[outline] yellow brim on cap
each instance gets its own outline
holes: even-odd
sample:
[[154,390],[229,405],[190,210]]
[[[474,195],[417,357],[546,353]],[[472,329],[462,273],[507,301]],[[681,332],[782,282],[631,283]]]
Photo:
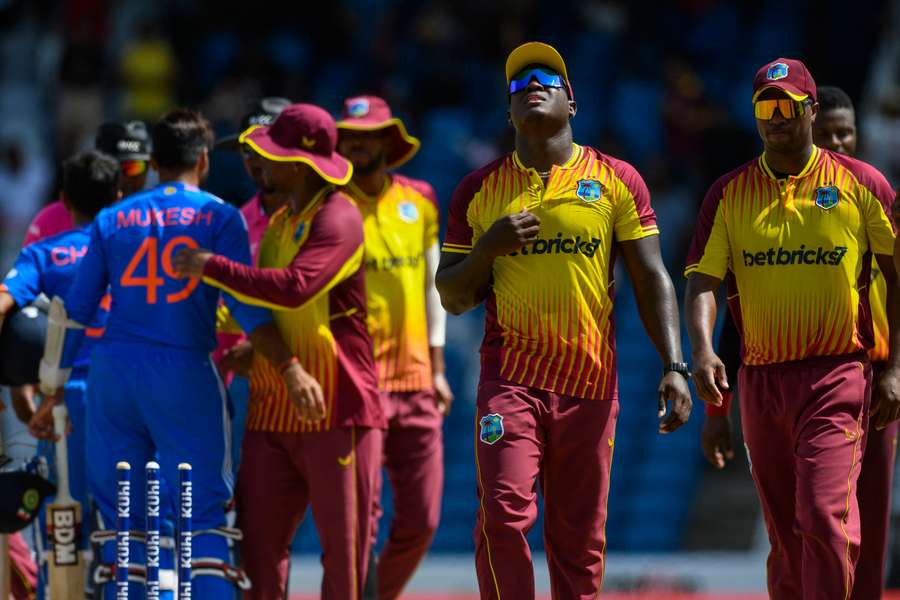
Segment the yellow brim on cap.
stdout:
[[556,49],[549,45],[541,42],[529,42],[516,47],[509,55],[506,62],[505,71],[507,83],[519,72],[526,67],[533,64],[542,65],[550,68],[559,74],[568,82],[568,77],[565,63],[562,57]]
[[773,84],[771,85],[767,85],[761,88],[755,92],[752,98],[752,102],[755,102],[759,95],[768,89],[777,89],[785,94],[792,99],[796,101],[802,101],[806,100],[810,96],[804,95],[799,95],[791,92],[778,85]]

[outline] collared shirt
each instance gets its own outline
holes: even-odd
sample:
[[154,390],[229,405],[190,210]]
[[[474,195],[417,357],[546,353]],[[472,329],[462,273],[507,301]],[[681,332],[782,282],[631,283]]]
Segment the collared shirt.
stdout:
[[352,182],[344,191],[355,201],[364,219],[366,291],[368,308],[368,328],[373,340],[379,388],[386,391],[409,392],[432,388],[430,353],[425,302],[426,271],[425,251],[438,243],[438,208],[433,189],[426,182],[392,174],[390,181],[377,197],[370,197]]
[[612,265],[614,244],[659,234],[646,185],[632,166],[589,147],[574,145],[569,161],[552,169],[546,187],[535,169],[525,167],[514,152],[467,176],[458,187],[451,202],[443,252],[467,253],[498,218],[527,209],[541,219],[539,237],[519,250],[494,260],[492,285],[486,301],[486,332],[482,347],[483,376],[495,374],[508,381],[581,398],[611,399],[617,396],[613,307]]
[[258,269],[216,256],[209,260],[204,271],[204,279],[226,290],[243,302],[272,309],[275,322],[285,342],[303,366],[321,385],[326,405],[326,418],[318,423],[301,422],[296,415],[277,367],[255,352],[251,370],[247,425],[248,430],[289,432],[322,431],[338,426],[385,427],[378,396],[371,339],[366,328],[366,304],[363,265],[363,227],[359,211],[350,199],[328,187],[301,213],[293,213],[285,206],[273,215],[260,245]]
[[889,214],[894,193],[882,174],[865,162],[815,147],[807,164],[798,175],[779,179],[768,166],[764,155],[723,176],[711,187],[700,210],[685,274],[696,272],[723,279],[730,269],[735,279],[729,303],[742,336],[744,364],[753,365],[776,363],[813,357],[845,354],[871,348],[874,342],[868,286],[871,278],[872,254],[892,255],[894,234]]

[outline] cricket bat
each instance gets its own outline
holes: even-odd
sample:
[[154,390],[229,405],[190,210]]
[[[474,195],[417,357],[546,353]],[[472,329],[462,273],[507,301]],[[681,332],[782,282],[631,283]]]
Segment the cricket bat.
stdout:
[[84,598],[86,568],[83,554],[80,549],[82,514],[82,506],[71,497],[68,476],[68,458],[66,436],[67,409],[63,404],[53,407],[54,429],[58,439],[56,443],[57,495],[54,502],[46,506],[48,537],[50,544],[50,553],[48,561],[50,600],[80,600]]

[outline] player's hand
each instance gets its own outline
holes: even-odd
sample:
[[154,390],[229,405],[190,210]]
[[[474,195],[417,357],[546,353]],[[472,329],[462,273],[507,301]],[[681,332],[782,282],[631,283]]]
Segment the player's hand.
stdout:
[[54,425],[54,421],[52,411],[53,407],[62,402],[62,390],[58,390],[56,394],[52,395],[45,395],[42,401],[34,414],[28,423],[28,428],[31,435],[38,439],[58,441],[59,437],[55,434]]
[[449,415],[454,398],[454,396],[444,373],[436,373],[433,374],[433,383],[436,402],[439,412],[445,417]]
[[182,277],[202,277],[205,266],[208,261],[213,255],[210,251],[203,249],[193,249],[184,247],[173,257],[173,266],[176,272]]
[[282,377],[286,384],[289,396],[301,421],[317,421],[323,419],[326,415],[324,396],[319,382],[313,377],[299,364],[294,364],[284,370]]
[[[684,376],[676,372],[669,372],[664,375],[658,389],[658,416],[660,420],[659,432],[665,434],[676,430],[688,421],[692,407],[691,394]],[[667,402],[670,406],[667,412]]]
[[728,390],[729,386],[724,363],[715,353],[710,352],[693,356],[694,369],[692,374],[694,383],[701,400],[715,406],[721,406],[723,401],[721,390]]
[[734,456],[732,445],[731,421],[728,416],[721,416],[707,415],[701,434],[701,445],[702,451],[707,460],[717,469],[723,469],[727,460],[732,460]]
[[496,220],[486,232],[482,235],[477,244],[479,248],[492,258],[504,256],[516,251],[526,244],[536,239],[539,232],[540,220],[537,216],[529,212],[523,210],[517,213],[503,216]]
[[20,422],[27,425],[33,417],[36,411],[34,396],[36,388],[32,385],[19,386],[11,387],[10,391],[12,406],[15,413]]
[[254,352],[252,344],[249,340],[244,339],[240,341],[225,352],[221,358],[219,366],[222,371],[231,371],[244,377],[249,377],[253,359]]
[[872,395],[872,407],[870,411],[870,418],[875,428],[881,430],[900,417],[900,367],[887,367],[874,383]]

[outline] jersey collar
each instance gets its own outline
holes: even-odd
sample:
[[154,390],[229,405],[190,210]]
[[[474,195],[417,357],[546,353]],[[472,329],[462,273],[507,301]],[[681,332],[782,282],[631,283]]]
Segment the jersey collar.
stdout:
[[[570,169],[576,166],[579,162],[583,154],[583,149],[580,145],[573,143],[571,155],[567,161],[561,165],[554,165],[553,169]],[[513,165],[518,169],[527,171],[535,169],[526,166],[521,161],[516,151],[514,151],[512,155]]]
[[[797,179],[802,178],[809,174],[817,164],[822,154],[822,150],[813,144],[813,150],[806,164],[798,174],[789,176],[789,178]],[[761,171],[767,176],[772,179],[777,179],[776,175],[768,165],[766,161],[765,152],[759,158],[758,163]]]
[[352,180],[345,186],[354,198],[361,200],[367,203],[375,203],[387,193],[393,183],[393,179],[390,175],[386,175],[382,188],[377,195],[369,195],[356,184]]

